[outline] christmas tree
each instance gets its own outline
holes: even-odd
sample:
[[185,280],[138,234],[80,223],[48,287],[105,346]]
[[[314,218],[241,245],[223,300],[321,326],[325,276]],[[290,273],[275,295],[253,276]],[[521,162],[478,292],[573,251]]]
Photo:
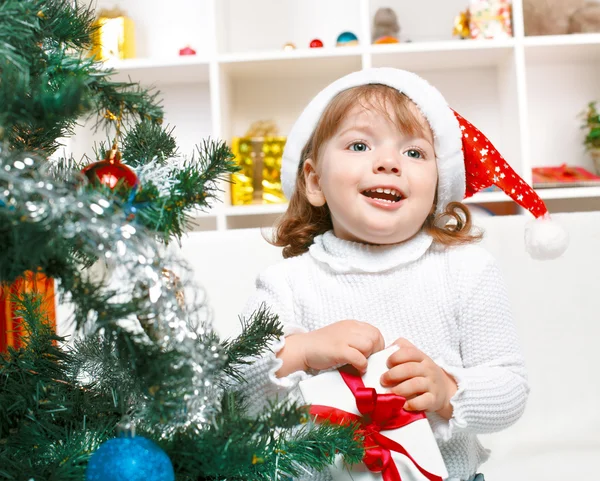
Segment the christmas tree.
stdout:
[[[20,341],[0,355],[0,478],[9,480],[166,479],[283,479],[326,467],[338,452],[351,462],[359,462],[363,453],[353,426],[310,425],[304,408],[283,400],[250,417],[243,394],[245,366],[268,349],[269,343],[283,333],[267,305],[244,323],[242,333],[236,339],[220,340],[204,317],[204,305],[195,298],[188,266],[165,248],[168,242],[182,238],[194,210],[205,208],[218,190],[220,181],[236,169],[231,153],[223,141],[203,140],[192,156],[179,155],[172,129],[163,127],[158,95],[132,83],[111,82],[111,72],[88,55],[95,12],[66,0],[0,0],[0,281],[11,316],[18,321]],[[61,139],[71,136],[77,123],[92,115],[109,140],[95,147],[95,159],[61,156]],[[69,338],[58,337],[52,323],[48,297],[39,287],[45,277],[55,280],[59,304],[69,307],[76,334]],[[31,289],[14,289],[22,279],[33,280]],[[104,266],[100,273],[90,266]]]

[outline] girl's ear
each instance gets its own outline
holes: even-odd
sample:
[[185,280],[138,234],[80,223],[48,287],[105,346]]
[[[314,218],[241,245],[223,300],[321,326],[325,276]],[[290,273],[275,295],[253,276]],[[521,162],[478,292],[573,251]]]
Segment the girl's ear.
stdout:
[[303,172],[305,180],[306,190],[306,196],[311,205],[318,207],[323,206],[326,202],[325,196],[320,186],[318,173],[317,173],[315,164],[311,158],[305,160],[303,167]]

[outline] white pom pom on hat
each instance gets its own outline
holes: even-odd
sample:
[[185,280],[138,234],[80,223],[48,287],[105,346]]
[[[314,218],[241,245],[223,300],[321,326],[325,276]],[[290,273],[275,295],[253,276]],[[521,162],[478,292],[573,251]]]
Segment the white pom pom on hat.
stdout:
[[382,84],[397,89],[413,101],[427,120],[434,135],[434,144],[438,169],[438,201],[436,213],[444,212],[449,202],[459,202],[492,185],[496,185],[521,206],[530,211],[537,219],[527,227],[525,233],[525,248],[533,259],[551,259],[560,256],[567,248],[569,241],[567,233],[558,224],[551,220],[544,202],[530,186],[514,171],[484,134],[448,106],[444,98],[438,90],[416,74],[403,70],[385,67],[361,70],[347,75],[333,82],[315,96],[302,113],[290,131],[283,154],[281,178],[284,192],[288,199],[292,196],[300,166],[302,151],[317,125],[321,116],[333,98],[342,91],[365,84]]

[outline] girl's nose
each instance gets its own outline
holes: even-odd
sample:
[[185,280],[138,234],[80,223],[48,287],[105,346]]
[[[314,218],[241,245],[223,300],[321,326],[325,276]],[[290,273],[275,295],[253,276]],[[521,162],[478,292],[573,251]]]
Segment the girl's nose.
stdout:
[[395,152],[383,152],[377,159],[374,164],[374,173],[385,173],[399,175],[401,174],[401,168],[400,155]]

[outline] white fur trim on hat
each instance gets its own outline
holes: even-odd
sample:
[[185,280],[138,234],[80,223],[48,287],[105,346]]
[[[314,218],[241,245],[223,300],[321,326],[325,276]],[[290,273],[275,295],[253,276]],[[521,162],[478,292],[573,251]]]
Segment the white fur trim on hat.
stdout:
[[466,186],[464,158],[462,148],[460,127],[457,119],[440,92],[425,80],[413,73],[406,71],[387,67],[385,68],[371,68],[351,73],[333,82],[314,97],[299,117],[289,133],[283,155],[281,176],[284,193],[289,200],[293,194],[302,151],[313,132],[323,112],[334,97],[339,93],[350,88],[368,84],[382,84],[397,89],[413,101],[427,120],[433,132],[438,171],[438,194],[437,213],[444,212],[449,202],[464,200]]

